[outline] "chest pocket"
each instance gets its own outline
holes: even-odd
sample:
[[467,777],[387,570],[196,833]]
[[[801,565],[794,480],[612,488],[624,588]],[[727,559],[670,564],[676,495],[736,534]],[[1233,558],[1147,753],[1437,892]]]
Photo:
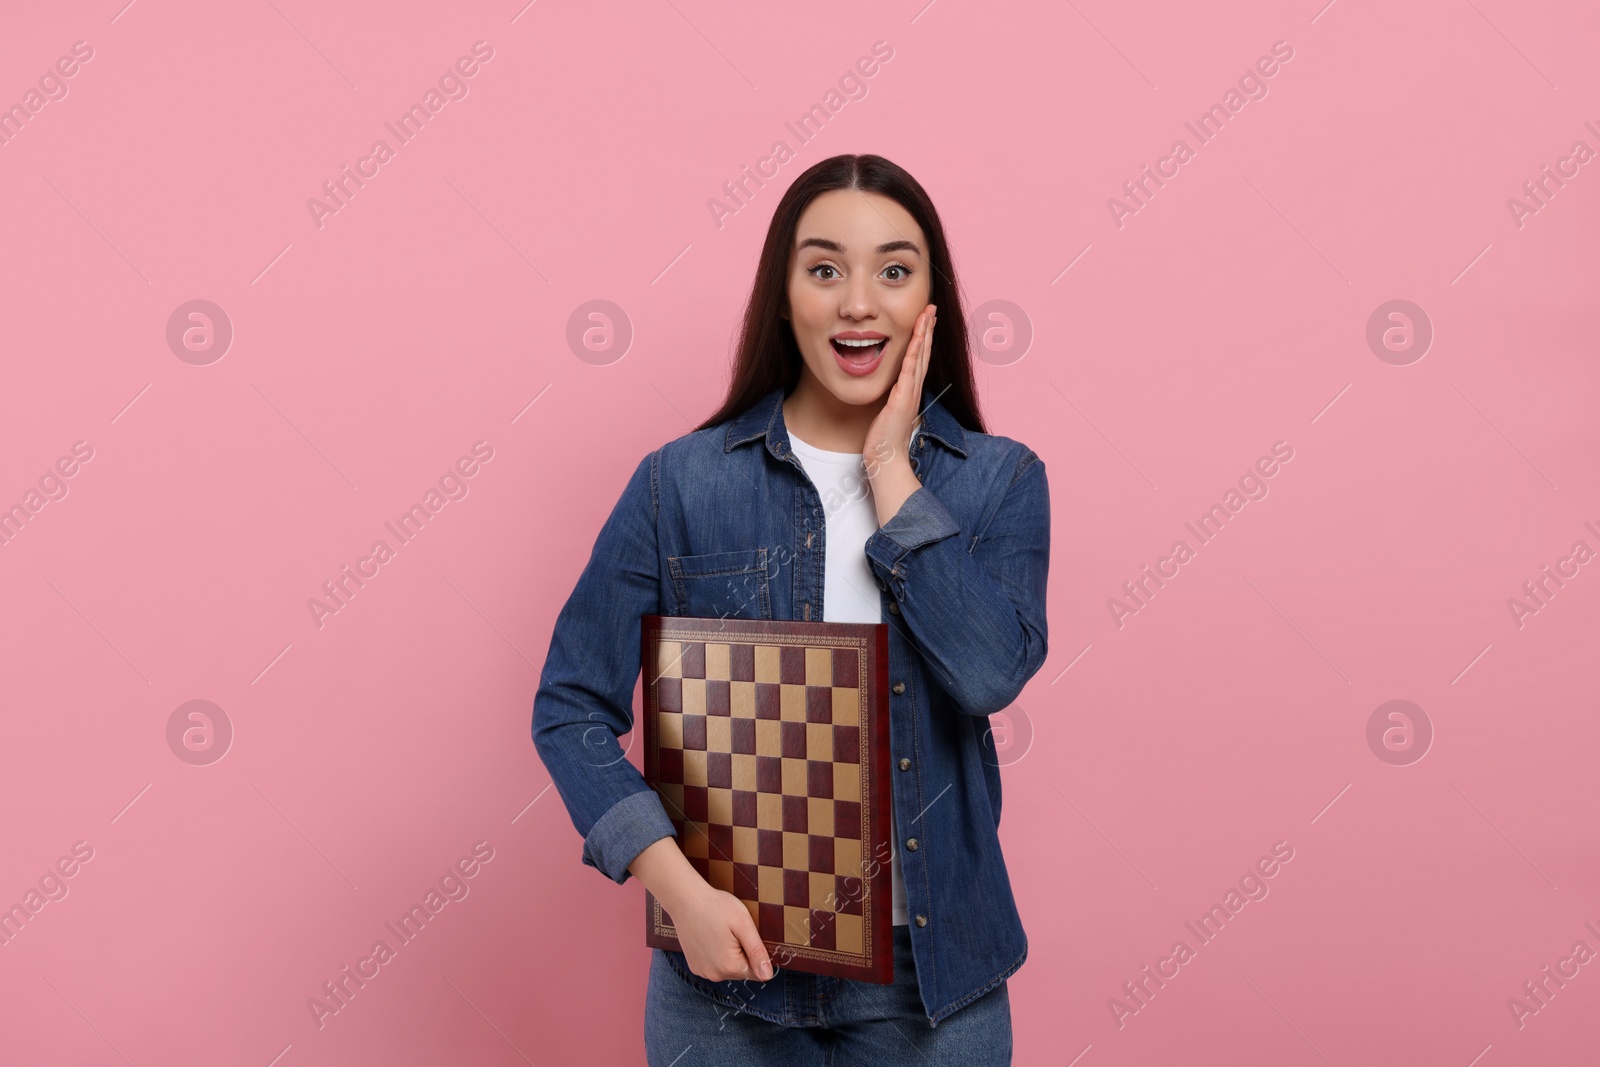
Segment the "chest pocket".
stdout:
[[762,547],[713,553],[668,557],[669,572],[677,602],[677,615],[713,618],[772,619],[767,549]]

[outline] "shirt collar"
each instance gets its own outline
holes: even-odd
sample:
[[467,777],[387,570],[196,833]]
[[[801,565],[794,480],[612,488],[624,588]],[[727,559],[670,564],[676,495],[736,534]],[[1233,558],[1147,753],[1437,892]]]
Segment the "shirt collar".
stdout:
[[[781,387],[773,390],[728,424],[724,449],[725,453],[756,439],[766,437],[768,450],[777,455],[776,447],[781,440],[787,448],[788,436],[782,417],[782,402],[786,394]],[[936,399],[925,382],[922,394],[920,433],[938,442],[962,457],[966,457],[966,431],[949,411]]]

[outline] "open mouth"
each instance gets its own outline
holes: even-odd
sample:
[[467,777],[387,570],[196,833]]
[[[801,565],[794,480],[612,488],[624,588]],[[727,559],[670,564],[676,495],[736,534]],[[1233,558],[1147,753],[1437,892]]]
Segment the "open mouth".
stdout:
[[884,338],[868,343],[860,341],[848,341],[832,338],[830,342],[835,352],[842,358],[849,361],[863,363],[871,361],[881,354],[886,346],[888,339]]

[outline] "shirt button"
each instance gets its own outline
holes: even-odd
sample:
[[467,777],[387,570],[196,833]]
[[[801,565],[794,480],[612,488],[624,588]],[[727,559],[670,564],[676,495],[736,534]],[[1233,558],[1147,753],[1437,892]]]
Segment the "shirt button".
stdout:
[[903,694],[905,690],[905,686],[903,682],[895,682],[892,688],[893,693],[898,695]]
[[901,758],[898,762],[899,769],[902,771],[909,771],[911,764],[910,758]]
[[894,614],[899,614],[900,609],[898,603],[895,601],[891,601],[888,610]]
[[911,838],[906,841],[906,846],[909,851],[914,851],[918,850],[919,846],[918,840],[915,838]]
[[926,927],[928,919],[923,915],[919,914],[915,916],[914,921],[918,927]]

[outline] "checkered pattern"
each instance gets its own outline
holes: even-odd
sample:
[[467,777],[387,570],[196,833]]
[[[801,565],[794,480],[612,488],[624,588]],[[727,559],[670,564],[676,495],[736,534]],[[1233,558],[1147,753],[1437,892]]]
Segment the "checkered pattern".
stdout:
[[786,945],[798,955],[864,957],[868,945],[871,881],[862,879],[865,846],[862,772],[867,763],[865,664],[860,650],[816,644],[775,644],[724,640],[659,640],[653,693],[646,693],[647,708],[654,707],[656,744],[647,754],[647,773],[677,831],[680,848],[709,884],[742,899],[771,951]]

